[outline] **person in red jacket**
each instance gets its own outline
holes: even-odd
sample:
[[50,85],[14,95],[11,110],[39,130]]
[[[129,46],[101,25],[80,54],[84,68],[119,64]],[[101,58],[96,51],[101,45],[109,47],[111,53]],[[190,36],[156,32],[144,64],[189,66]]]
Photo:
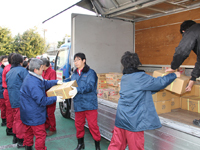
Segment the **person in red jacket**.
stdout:
[[[47,134],[47,136],[50,136],[56,133],[56,124],[55,113],[54,115],[56,107],[56,102],[52,103],[54,104],[48,105],[47,106],[47,116],[48,116],[46,121],[45,124],[45,128],[50,130]],[[43,61],[44,69],[42,76],[44,79],[49,80],[56,80],[56,71],[52,69],[50,65],[50,61],[46,58],[42,58],[41,60]]]
[[6,126],[6,109],[5,100],[3,96],[4,87],[3,89],[2,84],[2,77],[3,69],[4,69],[7,64],[8,66],[8,56],[4,55],[5,56],[1,56],[1,60],[0,73],[0,102],[1,116],[2,121],[1,126]]
[[[5,90],[4,89],[3,95],[5,100],[6,110],[6,117],[7,125],[6,134],[9,135],[13,135],[12,127],[13,125],[13,114],[9,98],[7,87],[6,78],[6,74],[10,71],[11,65],[11,57],[12,57],[14,53],[10,53],[12,54],[9,54],[8,59],[9,65],[6,66],[3,71],[2,76],[2,85]],[[17,143],[17,139],[14,139],[13,144]]]

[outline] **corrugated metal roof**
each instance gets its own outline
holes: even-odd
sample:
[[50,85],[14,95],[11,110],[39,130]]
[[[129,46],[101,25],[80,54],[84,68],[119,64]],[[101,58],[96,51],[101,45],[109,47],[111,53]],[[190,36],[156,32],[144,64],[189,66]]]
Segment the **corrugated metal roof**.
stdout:
[[82,0],[81,2],[76,5],[83,7],[87,9],[92,10],[101,15],[104,17],[112,18],[116,18],[128,20],[137,22],[140,21],[152,18],[158,17],[175,13],[193,9],[198,8],[200,7],[200,0],[136,0],[86,0]]

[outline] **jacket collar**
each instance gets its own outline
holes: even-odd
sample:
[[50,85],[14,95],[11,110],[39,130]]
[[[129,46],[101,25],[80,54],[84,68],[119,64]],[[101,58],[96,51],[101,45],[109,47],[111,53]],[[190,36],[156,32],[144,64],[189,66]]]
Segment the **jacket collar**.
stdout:
[[51,66],[49,66],[47,70],[43,71],[46,73],[50,71],[51,70]]
[[31,71],[29,71],[30,74],[43,81],[43,77],[39,75],[38,75],[35,73]]
[[124,69],[126,68],[123,69],[123,74],[131,74],[137,72],[146,72],[144,70],[140,70],[136,68],[131,67],[129,68]]
[[15,67],[22,67],[20,64],[16,65],[17,64],[12,64],[10,69],[14,68]]
[[[86,64],[83,69],[82,71],[83,73],[87,73],[90,69],[90,67]],[[78,68],[76,68],[74,72],[75,74],[79,73],[77,71]]]
[[1,68],[3,68],[4,70],[5,67],[2,63]]

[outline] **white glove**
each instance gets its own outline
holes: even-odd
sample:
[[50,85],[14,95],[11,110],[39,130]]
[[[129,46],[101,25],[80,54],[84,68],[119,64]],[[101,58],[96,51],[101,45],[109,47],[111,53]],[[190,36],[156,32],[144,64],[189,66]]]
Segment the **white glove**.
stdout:
[[56,102],[63,102],[64,100],[62,96],[57,96],[57,98]]
[[64,83],[60,80],[58,80],[57,85],[60,85]]
[[73,98],[76,96],[77,92],[77,88],[72,86],[70,86],[74,89],[70,91],[69,90],[69,95]]

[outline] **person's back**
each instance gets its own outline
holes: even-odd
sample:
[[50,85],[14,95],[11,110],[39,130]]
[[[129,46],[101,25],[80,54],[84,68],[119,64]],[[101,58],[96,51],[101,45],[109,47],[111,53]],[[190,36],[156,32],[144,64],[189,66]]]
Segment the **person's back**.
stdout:
[[11,70],[7,73],[6,77],[7,87],[9,95],[10,101],[12,108],[17,108],[19,107],[20,95],[19,96],[21,86],[23,82],[23,81],[28,73],[27,69],[24,68],[20,65],[17,66],[12,68],[11,66]]
[[138,70],[135,72],[130,74],[126,74],[122,76],[121,83],[120,98],[118,102],[118,106],[117,111],[115,125],[120,128],[135,132],[140,131],[149,130],[154,129],[162,127],[161,126],[158,116],[155,109],[152,97],[152,93],[160,90],[164,88],[176,78],[176,74],[170,74],[162,78],[154,78],[149,75],[147,75],[144,71]]
[[[185,31],[182,34],[183,37],[179,45],[183,50],[183,46],[184,48],[185,49],[189,49],[190,51],[193,50],[198,56],[199,58],[200,56],[200,24],[197,23],[195,24],[190,27]],[[177,49],[180,47],[175,48]],[[184,52],[184,50],[181,51]],[[185,53],[187,52],[186,50]]]
[[124,150],[128,144],[129,149],[137,149],[144,150],[144,130],[151,130],[156,129],[161,127],[161,124],[157,114],[155,108],[152,97],[152,94],[164,88],[176,79],[176,77],[180,77],[180,73],[176,72],[177,73],[172,73],[162,77],[155,78],[151,76],[146,74],[143,70],[138,70],[138,66],[142,64],[141,63],[137,54],[133,53],[127,51],[121,58],[121,62],[124,68],[123,71],[123,75],[121,79],[120,100],[119,98],[115,121],[115,125],[112,138],[108,150]]

